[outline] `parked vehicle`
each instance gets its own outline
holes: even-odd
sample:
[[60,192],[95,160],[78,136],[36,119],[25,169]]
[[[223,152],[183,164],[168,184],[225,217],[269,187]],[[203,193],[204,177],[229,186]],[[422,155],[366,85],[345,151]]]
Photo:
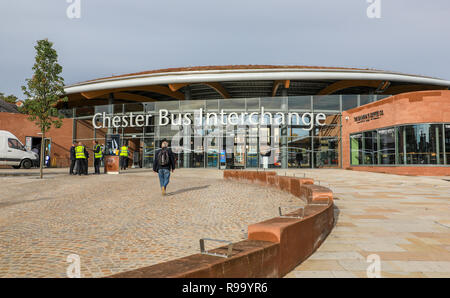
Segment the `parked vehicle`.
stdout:
[[34,152],[28,151],[22,143],[18,139],[18,138],[8,131],[0,130],[0,165],[9,165],[16,169],[21,168],[29,169],[34,165],[38,165],[39,156]]

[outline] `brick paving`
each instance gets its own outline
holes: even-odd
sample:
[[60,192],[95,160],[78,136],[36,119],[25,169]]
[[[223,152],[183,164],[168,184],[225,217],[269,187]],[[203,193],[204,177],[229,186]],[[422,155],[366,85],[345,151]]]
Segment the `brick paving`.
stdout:
[[305,176],[313,178],[324,186],[329,186],[334,192],[337,224],[323,244],[312,256],[287,275],[287,277],[367,277],[367,255],[378,254],[381,261],[381,277],[450,277],[450,177],[414,177],[352,171],[323,169],[317,170],[309,170],[288,170],[287,175]]
[[[199,238],[205,237],[237,241],[246,238],[246,225],[277,216],[278,206],[297,206],[303,203],[289,194],[255,185],[222,180],[222,171],[194,169],[176,171],[168,190],[169,196],[161,197],[156,174],[149,171],[132,170],[120,175],[80,176],[70,177],[65,169],[48,169],[44,181],[31,176],[0,177],[0,277],[65,277],[68,264],[65,259],[72,253],[80,256],[82,277],[100,277],[158,263],[199,252]],[[27,171],[3,169],[0,174],[13,173],[19,175],[26,173],[38,174],[36,170]],[[216,247],[210,244],[208,248]]]
[[[269,188],[221,180],[222,171],[193,169],[176,171],[169,189],[170,197],[160,197],[156,176],[150,172],[132,170],[121,176],[109,175],[82,177],[68,177],[65,169],[50,169],[44,181],[28,176],[0,177],[0,277],[66,277],[67,255],[74,253],[80,255],[82,277],[99,277],[149,265],[198,252],[199,237],[208,237],[238,241],[245,237],[247,224],[276,216],[278,205],[300,205],[298,199]],[[367,263],[366,256],[377,253],[381,259],[382,277],[450,277],[450,181],[450,177],[413,177],[328,169],[310,170],[280,170],[279,174],[313,177],[316,182],[331,188],[335,195],[337,225],[316,253],[290,273],[286,277],[366,277]],[[1,170],[0,175],[12,173],[19,175],[25,172],[18,170]]]

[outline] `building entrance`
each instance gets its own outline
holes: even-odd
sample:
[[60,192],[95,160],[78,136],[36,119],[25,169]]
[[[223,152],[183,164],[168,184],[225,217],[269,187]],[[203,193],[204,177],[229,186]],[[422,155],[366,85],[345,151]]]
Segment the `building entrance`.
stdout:
[[[157,150],[161,147],[161,140],[167,140],[175,155],[177,168],[227,168],[231,169],[254,168],[315,168],[339,166],[340,157],[342,149],[340,144],[341,124],[340,104],[341,98],[338,96],[315,98],[306,95],[305,97],[261,98],[246,98],[231,102],[227,100],[197,100],[187,103],[180,101],[163,101],[154,103],[132,104],[117,104],[113,106],[96,106],[94,116],[82,114],[74,118],[74,139],[84,141],[99,139],[102,143],[106,134],[114,134],[131,141],[130,148],[130,166],[151,168]],[[103,127],[104,117],[123,119],[131,119],[132,112],[134,119],[149,118],[143,127],[135,125],[131,126],[120,122],[118,127]],[[183,115],[184,120],[180,122],[175,116],[173,120],[172,115]],[[91,122],[95,118],[95,127]],[[97,114],[102,111],[108,114]]]
[[124,144],[128,144],[128,167],[133,168],[142,168],[143,164],[143,157],[142,159],[143,154],[142,153],[143,149],[141,144],[142,142],[141,138],[124,138]]

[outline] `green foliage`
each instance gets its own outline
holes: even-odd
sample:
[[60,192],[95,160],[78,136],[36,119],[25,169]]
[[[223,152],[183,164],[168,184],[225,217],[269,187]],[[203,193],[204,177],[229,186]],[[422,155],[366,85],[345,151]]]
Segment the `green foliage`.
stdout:
[[12,95],[5,96],[3,95],[5,94],[0,92],[0,100],[2,100],[9,103],[14,104],[15,104],[18,98],[15,96],[11,94]]
[[26,79],[26,86],[22,86],[23,93],[27,97],[21,110],[25,113],[29,115],[29,120],[34,121],[36,125],[40,127],[42,133],[44,134],[53,126],[57,128],[61,127],[62,123],[62,116],[57,112],[56,103],[63,101],[67,101],[67,97],[64,97],[64,80],[60,75],[62,71],[62,67],[57,63],[57,54],[56,50],[52,48],[53,44],[46,39],[37,41],[35,61],[33,68],[34,73],[31,79]]

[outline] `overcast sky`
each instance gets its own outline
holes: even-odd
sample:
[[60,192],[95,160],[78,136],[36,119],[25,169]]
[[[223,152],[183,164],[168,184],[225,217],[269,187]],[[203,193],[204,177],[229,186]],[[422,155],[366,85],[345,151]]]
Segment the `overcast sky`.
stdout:
[[63,67],[63,75],[66,85],[100,77],[161,68],[206,65],[261,64],[336,66],[371,68],[432,76],[450,80],[450,0],[381,0],[381,19],[368,18],[366,11],[370,4],[365,0],[138,0],[81,0],[81,19],[68,19],[66,12],[68,5],[67,0],[0,0],[0,92],[22,96],[20,87],[31,74],[31,68],[34,62],[34,47],[36,40],[46,38],[53,42],[59,56],[59,62]]

